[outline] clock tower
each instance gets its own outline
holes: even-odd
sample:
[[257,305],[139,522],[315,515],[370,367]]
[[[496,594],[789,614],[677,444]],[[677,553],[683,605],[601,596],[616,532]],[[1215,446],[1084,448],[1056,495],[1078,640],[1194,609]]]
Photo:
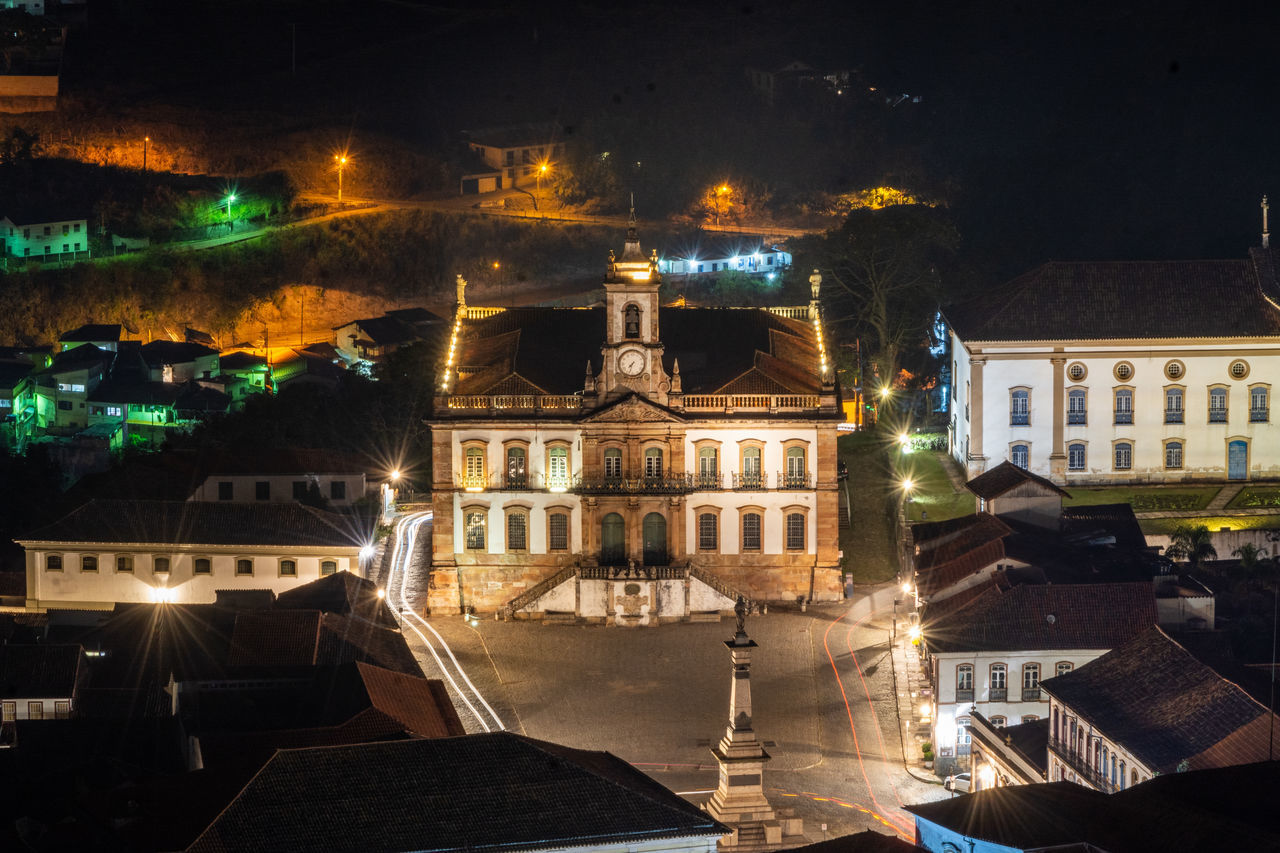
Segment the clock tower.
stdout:
[[659,291],[662,281],[657,269],[656,250],[649,258],[644,255],[637,235],[635,212],[632,206],[623,254],[618,259],[611,250],[605,284],[606,335],[602,353],[602,368],[596,379],[597,392],[605,399],[633,391],[641,393],[658,403],[666,405],[671,382],[662,364],[663,348],[659,334]]

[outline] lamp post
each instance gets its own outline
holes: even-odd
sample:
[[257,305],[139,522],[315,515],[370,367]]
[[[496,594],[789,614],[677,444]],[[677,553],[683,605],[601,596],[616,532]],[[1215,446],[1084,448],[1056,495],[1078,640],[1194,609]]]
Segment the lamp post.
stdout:
[[233,202],[237,199],[234,193],[229,193],[226,200],[227,206],[227,214],[230,230],[234,230],[232,211]]
[[721,195],[727,195],[729,191],[729,187],[726,185],[722,185],[716,189],[715,194],[716,221],[715,222],[718,228],[720,224],[720,201]]
[[147,171],[147,159],[149,140],[149,136],[144,136],[143,162],[142,166],[144,173]]
[[343,170],[346,164],[348,159],[346,155],[339,155],[335,154],[334,159],[337,164],[338,176],[338,190],[337,197],[338,203],[342,201]]
[[540,184],[541,180],[546,174],[548,170],[548,166],[546,163],[542,163],[539,167],[536,178],[536,190],[540,193]]

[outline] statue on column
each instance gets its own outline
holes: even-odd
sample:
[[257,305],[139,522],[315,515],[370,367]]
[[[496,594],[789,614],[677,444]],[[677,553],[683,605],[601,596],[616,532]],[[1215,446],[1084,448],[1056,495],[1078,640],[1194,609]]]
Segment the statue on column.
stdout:
[[456,302],[461,307],[466,307],[465,294],[465,289],[467,285],[467,282],[460,273],[456,277]]
[[812,300],[817,301],[820,296],[820,289],[822,281],[822,277],[818,269],[814,269],[812,274],[809,278],[809,282],[811,286],[811,296]]

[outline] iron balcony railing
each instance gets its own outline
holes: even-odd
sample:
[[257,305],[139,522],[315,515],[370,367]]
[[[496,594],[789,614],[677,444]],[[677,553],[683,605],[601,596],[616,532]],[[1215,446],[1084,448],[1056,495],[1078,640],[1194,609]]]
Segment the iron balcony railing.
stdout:
[[957,688],[956,693],[956,701],[961,702],[972,701],[974,698],[974,691],[972,688],[964,689]]
[[1167,424],[1182,424],[1184,421],[1184,414],[1182,410],[1167,410],[1165,412],[1164,422]]
[[778,488],[788,490],[808,489],[812,487],[810,475],[806,472],[800,473],[778,472],[777,479]]
[[699,472],[692,475],[693,487],[697,490],[705,491],[710,490],[719,490],[723,488],[723,479],[719,472]]
[[675,494],[691,492],[694,488],[693,476],[686,474],[674,474],[669,471],[661,475],[632,478],[616,477],[592,477],[580,476],[574,479],[570,491],[587,494]]
[[1064,763],[1073,769],[1080,778],[1096,789],[1106,793],[1113,793],[1117,787],[1101,772],[1092,766],[1085,757],[1074,751],[1068,742],[1050,736],[1049,743],[1049,749]]
[[1033,688],[1026,687],[1022,688],[1022,701],[1039,701],[1041,698],[1041,690],[1038,686]]
[[1227,410],[1224,408],[1211,408],[1209,411],[1209,423],[1226,423],[1228,419],[1227,414]]
[[1119,425],[1129,425],[1133,424],[1133,415],[1132,411],[1116,411],[1114,414],[1114,424]]
[[734,473],[732,476],[732,487],[736,490],[762,490],[767,488],[767,480],[765,474],[758,472],[751,472],[747,473]]
[[566,491],[573,485],[573,478],[564,474],[508,473],[498,479],[493,477],[484,489],[489,490],[528,491],[544,491],[561,492]]
[[1068,412],[1067,419],[1068,425],[1084,425],[1087,423],[1086,412],[1080,412]]
[[489,477],[488,473],[472,474],[463,473],[457,475],[456,480],[457,487],[469,491],[486,491],[489,487]]
[[990,701],[1007,701],[1007,688],[990,688],[988,697]]
[[[1029,413],[1011,413],[1010,424],[1016,426],[1021,426],[1029,425]],[[966,405],[966,417],[968,417],[968,408]]]
[[1250,408],[1250,417],[1249,419],[1251,423],[1264,423],[1269,421],[1269,408]]

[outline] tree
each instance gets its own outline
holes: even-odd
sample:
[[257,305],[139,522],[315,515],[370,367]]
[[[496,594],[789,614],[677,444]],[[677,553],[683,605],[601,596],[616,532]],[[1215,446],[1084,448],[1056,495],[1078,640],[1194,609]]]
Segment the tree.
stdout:
[[952,262],[960,237],[943,212],[924,205],[898,205],[879,210],[861,209],[852,211],[842,227],[822,240],[811,258],[796,265],[802,269],[818,268],[829,275],[837,290],[835,296],[829,296],[831,321],[837,324],[850,324],[867,343],[871,362],[883,382],[891,382],[898,373],[903,350],[926,340],[941,298],[941,270]]
[[1170,544],[1166,549],[1166,554],[1174,559],[1185,560],[1189,563],[1192,570],[1198,569],[1204,560],[1217,558],[1217,552],[1212,543],[1212,535],[1207,525],[1197,525],[1179,524],[1173,531]]
[[772,191],[757,182],[736,180],[718,182],[705,188],[690,208],[689,218],[694,225],[704,226],[737,225],[766,218],[766,207],[772,198]]

